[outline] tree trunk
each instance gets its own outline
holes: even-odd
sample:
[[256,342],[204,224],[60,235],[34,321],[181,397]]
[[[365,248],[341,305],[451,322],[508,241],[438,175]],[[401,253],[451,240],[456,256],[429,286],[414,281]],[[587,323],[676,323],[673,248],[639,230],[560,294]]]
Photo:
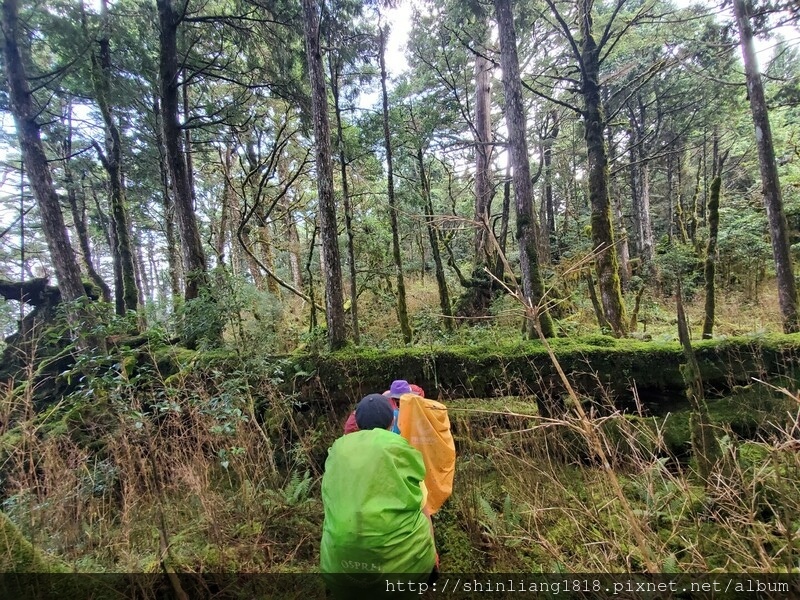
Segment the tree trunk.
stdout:
[[316,151],[316,167],[321,245],[321,251],[326,267],[325,287],[326,293],[326,315],[329,347],[333,350],[343,347],[347,338],[344,314],[341,267],[338,243],[335,200],[333,190],[333,173],[331,159],[330,136],[327,97],[319,39],[318,8],[316,0],[302,0],[306,51],[311,85],[313,123]]
[[553,192],[553,181],[552,158],[553,146],[558,136],[559,130],[558,112],[554,110],[550,114],[550,119],[552,123],[545,135],[543,146],[544,180],[544,197],[546,217],[546,225],[548,236],[550,252],[553,262],[558,262],[559,256],[558,240],[556,235],[555,210]]
[[356,273],[354,241],[354,233],[352,223],[352,209],[350,200],[346,153],[340,103],[339,74],[339,65],[330,57],[329,64],[331,77],[332,97],[333,95],[337,133],[337,143],[342,184],[342,198],[345,216],[345,229],[347,237],[347,246],[350,287],[350,308],[354,343],[359,345],[360,337],[358,311],[358,295]]
[[704,390],[699,366],[690,341],[689,330],[683,305],[681,284],[678,278],[676,298],[677,308],[677,321],[679,337],[687,362],[682,367],[683,376],[687,386],[687,397],[692,407],[692,413],[690,419],[690,434],[698,471],[701,478],[707,485],[711,484],[709,477],[715,467],[721,459],[721,450],[719,442],[714,434],[715,425],[711,422],[704,394]]
[[[531,176],[526,137],[526,119],[522,99],[520,75],[516,44],[516,37],[511,4],[511,0],[494,0],[500,40],[502,77],[505,94],[505,117],[509,136],[510,158],[512,164],[517,226],[516,236],[519,244],[522,291],[525,302],[529,309],[538,306],[544,295],[544,285],[539,268],[536,233],[537,226],[533,209]],[[545,337],[553,337],[555,332],[552,321],[545,307],[539,307],[539,323]],[[536,337],[535,328],[528,314],[527,335],[532,338]]]
[[591,275],[588,271],[585,276],[587,288],[594,311],[600,327],[601,331],[611,329],[603,313],[602,306],[597,297],[594,281]]
[[102,298],[106,302],[111,302],[111,291],[109,287],[96,270],[92,260],[92,254],[86,222],[85,200],[79,205],[77,184],[74,180],[71,167],[72,143],[72,104],[71,99],[67,104],[67,134],[63,142],[64,160],[64,181],[67,192],[67,197],[70,207],[86,272],[92,281],[101,291]]
[[435,274],[445,328],[450,331],[453,327],[451,303],[439,246],[439,238],[437,230],[434,224],[434,215],[429,178],[425,169],[422,148],[418,148],[416,157],[420,175],[421,189],[426,211],[425,217],[435,270]]
[[392,237],[392,251],[397,280],[397,312],[403,337],[406,344],[410,344],[412,340],[412,333],[409,321],[406,299],[406,294],[402,263],[394,184],[393,160],[389,126],[389,109],[386,82],[387,77],[385,61],[385,49],[386,35],[384,27],[380,27],[379,40],[380,44],[379,53],[381,80],[383,115],[383,128],[387,167],[387,190]]
[[153,102],[153,112],[156,125],[154,131],[159,153],[159,167],[161,179],[162,206],[164,213],[164,233],[166,240],[170,290],[173,306],[177,305],[181,295],[181,283],[182,269],[175,230],[175,210],[170,188],[169,173],[163,139],[163,130],[159,96],[155,95]]
[[[257,228],[258,234],[258,239],[261,249],[261,258],[262,262],[267,268],[268,272],[275,273],[274,258],[274,253],[269,222],[266,222]],[[280,287],[274,277],[267,278],[267,288],[269,292],[279,298],[281,294]]]
[[[184,141],[184,153],[186,164],[186,169],[192,205],[196,206],[196,197],[193,167],[193,156],[191,131],[188,127],[183,129]],[[186,75],[185,67],[182,72],[181,96],[182,102],[182,109],[184,122],[188,121],[189,117],[189,88]]]
[[[622,195],[619,191],[619,185],[616,178],[610,178],[609,184],[611,196],[613,199],[613,213],[616,229],[618,234],[617,238],[620,284],[623,289],[627,289],[632,275],[630,259],[629,241],[628,234],[623,211],[623,206]],[[606,127],[606,132],[608,143],[609,162],[614,163],[616,148],[613,142],[613,133],[610,127]]]
[[630,110],[630,129],[631,159],[634,217],[637,233],[637,251],[642,264],[641,273],[647,274],[651,272],[654,250],[654,243],[650,210],[650,172],[648,162],[646,132],[646,107],[639,96],[635,99],[636,107]]
[[289,263],[292,276],[293,285],[298,289],[302,289],[304,285],[301,268],[300,251],[300,238],[296,222],[292,212],[287,205],[284,218],[284,223],[288,245]]
[[179,121],[179,94],[177,40],[177,29],[182,18],[173,11],[172,0],[157,0],[160,28],[160,57],[159,70],[162,116],[163,138],[174,197],[174,204],[183,255],[185,282],[185,299],[190,300],[198,297],[202,288],[206,286],[206,259],[193,206],[190,180],[183,148],[181,127]]
[[734,0],[734,8],[739,28],[751,109],[754,123],[759,156],[763,195],[768,219],[778,286],[778,296],[784,333],[792,333],[800,330],[796,287],[791,259],[787,222],[785,216],[766,102],[761,78],[756,60],[749,14],[744,0]]
[[232,182],[232,174],[234,151],[233,143],[226,147],[224,156],[221,156],[224,179],[222,195],[222,202],[220,210],[220,216],[215,238],[214,249],[217,259],[217,264],[222,267],[225,263],[225,252],[229,237],[231,207],[233,203],[232,199],[236,192],[233,187]]
[[715,175],[711,183],[709,200],[707,205],[709,230],[704,269],[705,283],[705,315],[702,336],[703,340],[712,338],[715,315],[715,279],[717,244],[719,221],[719,206],[721,194],[721,188],[722,168],[726,157],[722,156],[715,164]]
[[238,235],[241,245],[245,251],[247,264],[255,286],[259,291],[265,291],[267,287],[266,279],[264,275],[261,271],[261,267],[256,256],[257,251],[254,243],[250,235],[251,227],[247,225],[241,228]]
[[85,295],[79,265],[71,245],[40,135],[40,127],[36,119],[40,111],[35,105],[28,82],[18,43],[19,35],[18,8],[16,0],[3,0],[2,10],[3,50],[3,60],[11,109],[15,122],[22,155],[28,174],[28,179],[39,208],[42,226],[62,297],[67,302],[75,300]]
[[584,118],[588,165],[588,177],[591,211],[592,244],[597,254],[596,263],[601,299],[605,316],[615,335],[625,336],[626,319],[618,268],[617,252],[615,247],[608,190],[608,171],[607,152],[603,135],[605,122],[600,95],[598,49],[592,33],[591,0],[581,0],[581,13],[580,18],[583,38],[581,48],[582,66],[582,90],[584,102]]
[[143,243],[137,239],[134,245],[136,249],[135,251],[136,257],[135,265],[136,267],[136,277],[137,287],[139,291],[139,296],[138,298],[140,306],[144,305],[146,298],[152,298],[152,288],[148,273],[145,267],[145,261],[142,249]]
[[494,245],[487,240],[493,233],[490,228],[491,206],[493,191],[491,170],[493,149],[492,143],[491,110],[491,79],[492,63],[481,54],[476,55],[474,67],[476,84],[475,101],[476,170],[475,175],[475,218],[476,222],[474,260],[476,265],[484,264],[493,265]]
[[115,298],[121,298],[122,302],[117,301],[117,314],[124,315],[127,310],[137,311],[139,294],[135,273],[134,258],[125,198],[122,174],[122,159],[121,136],[115,120],[110,100],[111,85],[110,25],[106,0],[101,0],[101,33],[97,42],[99,47],[97,55],[91,53],[92,71],[92,80],[97,102],[103,118],[106,132],[105,140],[106,154],[101,159],[109,177],[110,206],[111,220],[116,246],[115,259],[120,260],[121,289],[115,289]]

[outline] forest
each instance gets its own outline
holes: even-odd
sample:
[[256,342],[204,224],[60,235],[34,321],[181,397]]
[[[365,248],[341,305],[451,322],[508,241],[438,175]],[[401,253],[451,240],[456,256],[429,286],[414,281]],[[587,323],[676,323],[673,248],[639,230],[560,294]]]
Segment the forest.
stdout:
[[[107,588],[136,598],[242,598],[207,576],[216,573],[313,573],[318,570],[323,509],[320,486],[328,450],[358,399],[403,378],[447,405],[458,457],[453,495],[432,520],[443,573],[764,573],[785,575],[800,595],[800,318],[794,265],[800,258],[800,11],[793,0],[233,0],[2,0],[3,76],[0,92],[0,528],[0,573],[139,573],[138,580],[111,580]],[[47,579],[53,596],[29,596],[0,576],[0,596],[45,597],[105,597],[89,579]]]

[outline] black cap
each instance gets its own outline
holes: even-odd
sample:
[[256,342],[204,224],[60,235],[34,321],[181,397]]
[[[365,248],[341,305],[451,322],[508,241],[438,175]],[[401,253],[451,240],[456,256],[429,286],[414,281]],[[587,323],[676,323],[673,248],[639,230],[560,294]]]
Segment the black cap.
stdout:
[[358,404],[355,411],[356,422],[360,430],[381,429],[387,429],[391,424],[394,417],[394,410],[388,397],[376,393],[365,396]]

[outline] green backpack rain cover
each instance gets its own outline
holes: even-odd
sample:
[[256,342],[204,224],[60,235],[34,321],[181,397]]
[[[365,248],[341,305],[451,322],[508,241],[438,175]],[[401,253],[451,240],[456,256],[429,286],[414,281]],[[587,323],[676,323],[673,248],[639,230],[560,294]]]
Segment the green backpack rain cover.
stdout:
[[[322,484],[324,515],[320,565],[322,573],[361,574],[353,580],[363,581],[373,574],[379,577],[381,573],[410,574],[430,574],[435,562],[435,549],[429,522],[421,511],[422,497],[420,483],[425,477],[425,468],[421,454],[402,437],[387,430],[375,429],[353,433],[339,438],[330,448]],[[347,576],[337,576],[338,581],[347,580]]]

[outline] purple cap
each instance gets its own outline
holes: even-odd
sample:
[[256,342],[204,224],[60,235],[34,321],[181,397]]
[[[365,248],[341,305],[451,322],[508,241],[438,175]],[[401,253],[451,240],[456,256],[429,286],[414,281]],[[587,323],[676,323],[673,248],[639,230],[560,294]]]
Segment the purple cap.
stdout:
[[414,393],[409,383],[405,380],[394,380],[391,385],[388,396],[391,398],[399,398],[403,395],[409,393]]
[[392,424],[394,417],[394,409],[387,397],[377,393],[365,396],[357,405],[355,411],[356,424],[360,430],[381,429],[386,429]]

